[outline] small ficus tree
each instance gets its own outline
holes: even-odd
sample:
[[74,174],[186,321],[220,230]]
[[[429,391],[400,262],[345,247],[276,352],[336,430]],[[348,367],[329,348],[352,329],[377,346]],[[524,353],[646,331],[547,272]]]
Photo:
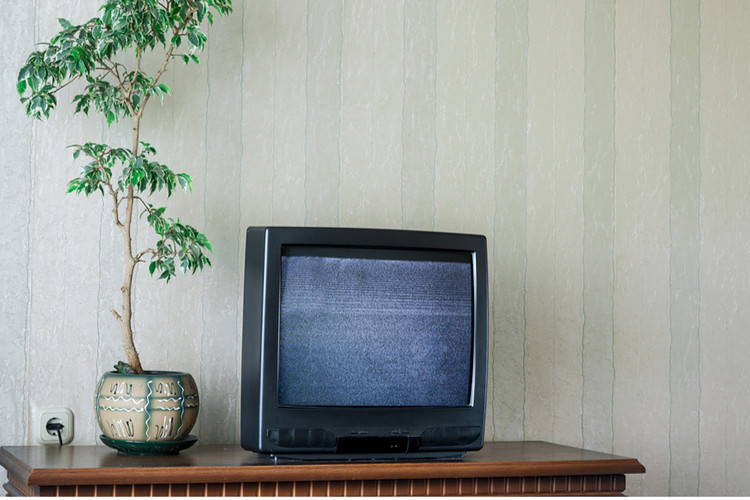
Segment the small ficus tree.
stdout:
[[[88,195],[97,192],[111,199],[114,224],[121,231],[125,260],[121,311],[111,310],[120,325],[127,364],[118,363],[118,369],[142,373],[143,369],[133,341],[133,277],[137,265],[149,259],[149,273],[169,282],[178,268],[183,272],[194,272],[211,263],[205,253],[212,248],[205,235],[188,225],[165,215],[166,208],[149,204],[148,197],[157,191],[165,191],[168,197],[178,188],[191,189],[191,179],[186,173],[176,173],[154,159],[157,150],[139,137],[145,109],[150,102],[172,92],[161,80],[172,60],[181,60],[186,64],[200,62],[195,54],[203,49],[207,39],[200,25],[205,20],[212,24],[214,12],[223,15],[231,13],[231,0],[107,0],[100,8],[100,16],[77,26],[64,19],[59,20],[62,30],[28,57],[18,76],[17,89],[29,117],[47,118],[56,105],[58,91],[75,82],[84,83],[82,91],[73,97],[76,112],[88,113],[92,108],[104,116],[108,126],[123,119],[132,119],[132,138],[126,148],[91,142],[71,146],[74,158],[86,161],[79,176],[69,181],[68,192]],[[153,247],[137,250],[134,246],[133,232],[138,215],[144,217],[157,236],[158,241]],[[152,73],[146,72],[146,53],[153,53],[160,64]]]

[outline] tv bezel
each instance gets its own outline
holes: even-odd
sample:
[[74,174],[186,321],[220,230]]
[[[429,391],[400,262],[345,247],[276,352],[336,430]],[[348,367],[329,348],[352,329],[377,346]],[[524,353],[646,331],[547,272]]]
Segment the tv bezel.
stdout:
[[[265,454],[305,458],[387,458],[448,456],[482,448],[483,444],[487,378],[488,326],[488,295],[486,238],[482,235],[390,229],[291,227],[248,227],[246,235],[243,310],[241,398],[241,445],[245,449]],[[286,246],[300,246],[416,250],[433,250],[467,252],[472,256],[473,310],[473,346],[471,399],[468,405],[456,407],[294,407],[279,405],[277,396],[278,344],[281,255]],[[330,438],[320,446],[277,445],[269,437],[274,429],[324,432],[335,441],[332,447]],[[437,432],[440,438],[425,446],[423,437],[426,432]],[[380,449],[380,441],[391,444],[392,450]],[[473,429],[463,435],[461,429]]]

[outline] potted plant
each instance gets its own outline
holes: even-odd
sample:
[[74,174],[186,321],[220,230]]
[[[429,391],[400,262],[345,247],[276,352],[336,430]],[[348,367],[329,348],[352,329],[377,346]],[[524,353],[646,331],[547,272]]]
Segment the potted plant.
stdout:
[[[211,263],[206,254],[212,248],[206,236],[191,226],[166,216],[166,208],[153,205],[148,198],[156,192],[165,191],[168,197],[178,188],[191,189],[191,179],[187,173],[177,173],[155,160],[156,149],[140,137],[141,122],[148,104],[172,93],[161,80],[173,60],[199,64],[196,53],[203,49],[207,39],[200,26],[205,20],[212,24],[214,14],[225,15],[232,11],[231,0],[105,0],[98,16],[78,26],[60,18],[61,31],[29,55],[18,76],[17,89],[28,116],[39,119],[48,117],[57,104],[57,92],[77,81],[83,88],[72,100],[75,113],[93,110],[102,114],[109,125],[124,119],[132,120],[132,135],[126,147],[90,142],[71,146],[74,159],[86,159],[79,176],[68,182],[68,193],[86,194],[99,193],[111,200],[113,221],[121,233],[125,262],[121,310],[112,309],[113,316],[120,325],[126,362],[118,362],[115,372],[105,373],[98,385],[95,408],[104,443],[123,451],[140,453],[176,452],[196,441],[188,434],[198,414],[198,393],[193,378],[185,372],[144,372],[133,339],[133,279],[137,265],[147,261],[150,274],[168,282],[179,271],[195,273]],[[141,249],[135,248],[133,235],[138,217],[144,218],[157,236],[154,245]],[[146,72],[146,58],[159,61],[153,71]],[[138,446],[139,441],[147,443],[145,448]]]

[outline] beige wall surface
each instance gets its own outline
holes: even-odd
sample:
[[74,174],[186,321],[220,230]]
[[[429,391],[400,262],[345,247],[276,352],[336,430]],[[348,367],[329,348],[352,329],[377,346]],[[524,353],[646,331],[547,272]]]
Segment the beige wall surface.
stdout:
[[[204,230],[214,244],[213,267],[199,275],[176,278],[168,287],[141,269],[136,278],[136,339],[146,368],[190,370],[201,387],[202,411],[196,431],[202,442],[239,442],[239,366],[244,228],[250,225],[330,225],[460,231],[487,235],[490,259],[491,319],[487,437],[491,440],[544,440],[636,457],[647,467],[647,474],[628,478],[630,495],[741,495],[749,490],[750,414],[750,306],[750,39],[746,36],[750,3],[743,0],[312,0],[236,0],[234,14],[208,28],[209,43],[199,66],[174,65],[166,80],[175,95],[149,110],[141,137],[158,148],[158,160],[193,176],[195,193],[173,196],[171,213]],[[0,23],[0,165],[0,409],[6,416],[0,428],[0,445],[36,443],[38,410],[55,405],[73,408],[78,445],[98,442],[91,400],[97,377],[120,358],[119,329],[108,311],[117,304],[122,262],[108,204],[99,199],[65,195],[65,185],[79,170],[65,146],[92,140],[128,145],[128,127],[70,114],[73,86],[61,91],[59,107],[45,123],[26,120],[15,93],[15,77],[29,51],[56,32],[58,16],[81,22],[96,14],[97,0],[38,0],[10,3]],[[148,232],[141,226],[137,239],[147,244]]]

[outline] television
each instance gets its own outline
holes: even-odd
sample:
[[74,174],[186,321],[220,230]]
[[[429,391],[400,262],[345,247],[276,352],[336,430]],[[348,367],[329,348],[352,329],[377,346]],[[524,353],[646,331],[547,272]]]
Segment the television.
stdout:
[[479,235],[404,230],[304,227],[249,227],[246,233],[246,254],[244,274],[241,397],[241,447],[277,458],[308,459],[381,459],[458,457],[483,446],[487,375],[488,299],[486,237]]

